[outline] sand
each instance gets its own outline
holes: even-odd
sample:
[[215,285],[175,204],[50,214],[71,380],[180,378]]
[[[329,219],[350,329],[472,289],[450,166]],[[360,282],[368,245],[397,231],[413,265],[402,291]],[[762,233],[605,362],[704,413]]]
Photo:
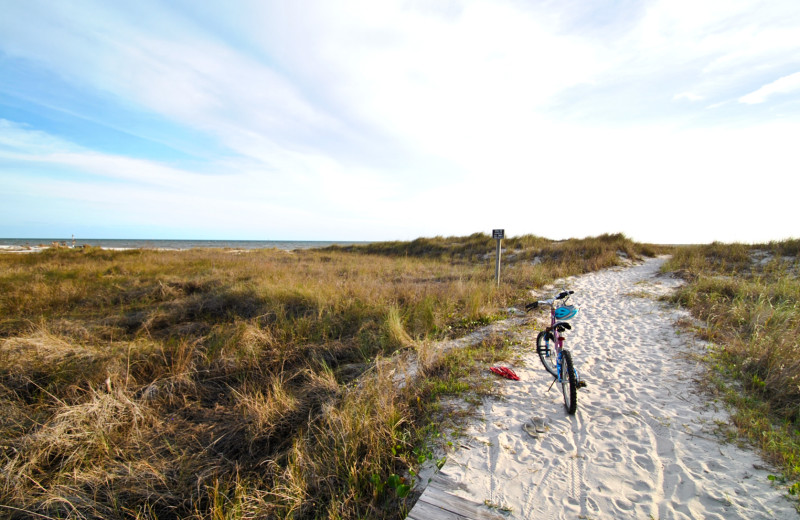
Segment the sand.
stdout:
[[[658,274],[663,257],[625,268],[617,268],[566,280],[562,285],[576,291],[572,301],[581,308],[566,341],[589,388],[579,391],[577,414],[567,415],[559,388],[546,391],[552,379],[544,370],[534,350],[525,350],[522,363],[509,364],[520,377],[520,382],[497,378],[503,397],[485,401],[454,452],[450,453],[443,470],[457,484],[453,493],[482,503],[510,519],[597,519],[642,518],[667,519],[798,518],[794,507],[766,477],[776,473],[753,451],[722,442],[717,425],[730,422],[724,406],[701,391],[696,382],[703,372],[690,354],[707,348],[704,344],[674,325],[676,321],[689,315],[658,302],[655,297],[675,288],[680,281]],[[545,420],[544,432],[535,439],[522,427],[536,417]]]

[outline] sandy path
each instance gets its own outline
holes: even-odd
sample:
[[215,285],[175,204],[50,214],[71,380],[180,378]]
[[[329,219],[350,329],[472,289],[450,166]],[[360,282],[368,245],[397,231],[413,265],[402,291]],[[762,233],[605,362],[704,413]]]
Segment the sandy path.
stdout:
[[[450,454],[444,470],[459,485],[456,494],[506,510],[507,518],[564,519],[646,518],[663,519],[798,518],[793,506],[767,481],[769,471],[762,460],[752,452],[719,442],[713,432],[717,421],[728,421],[722,406],[698,394],[693,380],[701,372],[685,353],[701,347],[689,334],[681,334],[672,324],[684,315],[640,293],[662,293],[677,284],[673,279],[656,276],[663,259],[655,259],[634,267],[614,269],[568,280],[564,285],[577,291],[572,301],[581,308],[568,339],[580,373],[590,386],[579,392],[577,415],[567,416],[557,387],[547,392],[550,379],[533,350],[524,353],[525,366],[513,366],[521,381],[497,380],[503,387],[503,398],[486,401],[458,450]],[[521,427],[534,416],[545,417],[547,431],[534,440]]]

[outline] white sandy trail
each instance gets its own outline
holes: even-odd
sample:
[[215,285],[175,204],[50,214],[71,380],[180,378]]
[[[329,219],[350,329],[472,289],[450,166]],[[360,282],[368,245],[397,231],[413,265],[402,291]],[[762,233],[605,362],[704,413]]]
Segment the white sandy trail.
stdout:
[[[729,421],[721,404],[712,402],[698,390],[695,381],[702,372],[685,354],[704,347],[689,334],[678,331],[673,322],[687,314],[664,306],[651,297],[633,296],[638,292],[663,293],[678,282],[656,274],[664,259],[653,259],[633,267],[612,269],[568,280],[564,285],[577,291],[572,300],[580,309],[566,343],[573,351],[577,369],[590,386],[578,393],[578,410],[575,416],[567,416],[559,389],[546,390],[552,379],[544,370],[533,348],[524,354],[525,366],[513,366],[521,381],[497,380],[503,387],[503,398],[485,401],[461,448],[450,455],[443,471],[459,484],[454,493],[505,510],[507,518],[532,519],[719,519],[798,518],[793,505],[768,481],[769,469],[754,452],[719,442],[713,431],[719,421]],[[547,431],[534,440],[521,428],[533,415],[546,418]]]

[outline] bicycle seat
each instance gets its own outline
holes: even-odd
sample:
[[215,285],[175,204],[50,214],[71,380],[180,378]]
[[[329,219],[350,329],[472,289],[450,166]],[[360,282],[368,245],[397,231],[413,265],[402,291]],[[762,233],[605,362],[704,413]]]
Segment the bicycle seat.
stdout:
[[555,329],[559,332],[563,332],[566,330],[571,330],[571,324],[564,322],[558,322],[551,327],[547,327],[545,330],[549,335],[550,339],[552,339],[552,334],[550,334],[553,329]]
[[572,328],[570,324],[565,322],[557,322],[554,326],[555,329],[559,332],[563,332],[566,330],[571,330],[571,327]]

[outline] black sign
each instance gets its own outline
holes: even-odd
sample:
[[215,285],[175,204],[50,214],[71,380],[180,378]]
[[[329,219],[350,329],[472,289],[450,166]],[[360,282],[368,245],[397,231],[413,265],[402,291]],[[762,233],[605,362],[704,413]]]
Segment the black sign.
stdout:
[[492,238],[495,239],[504,239],[504,229],[494,229],[492,232]]

